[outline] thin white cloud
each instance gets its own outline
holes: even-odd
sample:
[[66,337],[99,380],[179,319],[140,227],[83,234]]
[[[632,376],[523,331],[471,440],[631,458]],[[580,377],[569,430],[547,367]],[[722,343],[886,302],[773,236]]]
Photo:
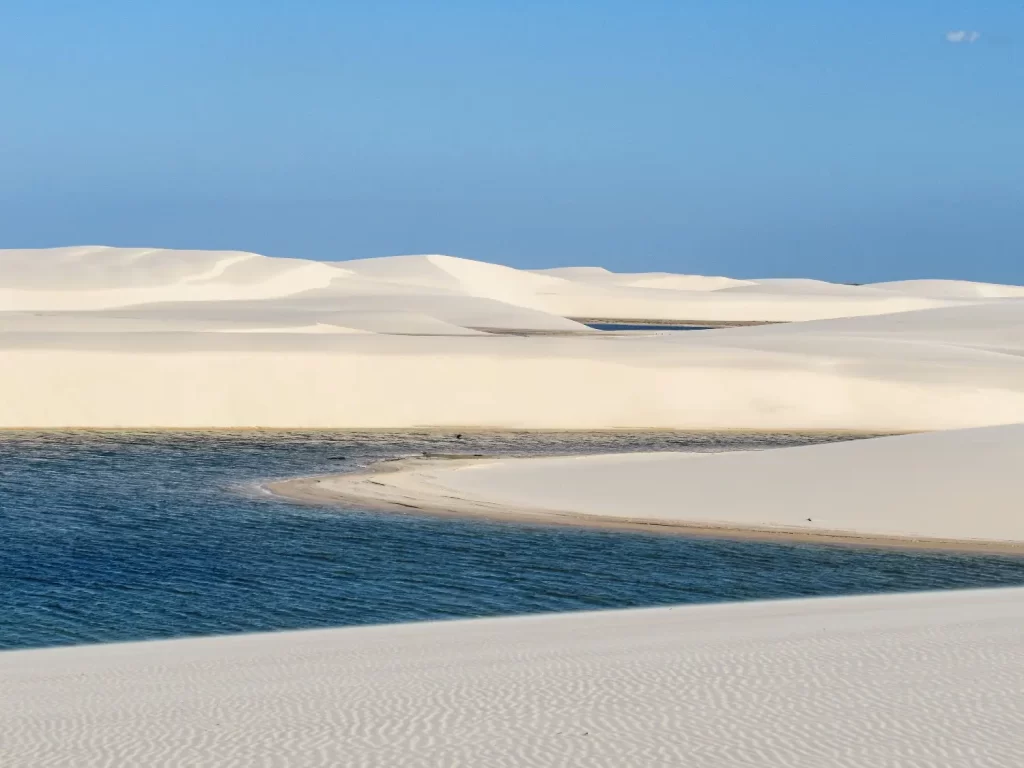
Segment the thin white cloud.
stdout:
[[981,32],[970,30],[954,30],[946,33],[945,38],[947,42],[957,44],[965,43],[969,44],[974,43],[981,38]]

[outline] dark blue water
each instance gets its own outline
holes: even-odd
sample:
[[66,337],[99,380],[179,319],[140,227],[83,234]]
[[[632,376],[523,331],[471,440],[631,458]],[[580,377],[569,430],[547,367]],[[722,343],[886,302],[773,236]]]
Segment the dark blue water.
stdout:
[[380,458],[431,452],[535,454],[637,450],[746,448],[812,442],[812,437],[676,435],[467,434],[462,441],[446,435],[373,433],[7,433],[0,433],[0,648],[504,614],[810,595],[1024,583],[1024,560],[1007,557],[922,553],[710,539],[409,516],[293,505],[257,493],[255,480],[354,467]]
[[607,323],[586,323],[587,326],[594,329],[606,331],[681,331],[712,330],[713,328],[708,326],[686,325],[650,325]]

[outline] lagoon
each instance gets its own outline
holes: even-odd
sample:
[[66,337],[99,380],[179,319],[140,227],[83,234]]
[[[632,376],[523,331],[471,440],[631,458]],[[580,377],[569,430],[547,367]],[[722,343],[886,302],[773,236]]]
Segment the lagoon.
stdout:
[[802,596],[1024,584],[1024,558],[974,553],[903,551],[563,528],[298,505],[261,493],[257,484],[267,479],[361,468],[379,460],[427,454],[545,455],[626,451],[759,449],[840,439],[839,435],[650,432],[646,433],[486,432],[391,432],[390,431],[0,432],[0,649],[451,618]]

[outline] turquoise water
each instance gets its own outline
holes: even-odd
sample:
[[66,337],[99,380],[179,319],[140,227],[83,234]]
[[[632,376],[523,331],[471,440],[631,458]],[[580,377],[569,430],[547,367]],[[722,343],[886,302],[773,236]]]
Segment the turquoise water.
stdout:
[[803,436],[648,434],[467,434],[461,439],[438,433],[257,432],[183,433],[0,433],[0,648],[7,648],[522,613],[896,590],[1024,584],[1024,560],[1007,557],[842,548],[507,524],[294,505],[259,492],[257,480],[357,468],[382,458],[430,453],[541,454],[643,450],[715,450],[805,443],[820,439]]

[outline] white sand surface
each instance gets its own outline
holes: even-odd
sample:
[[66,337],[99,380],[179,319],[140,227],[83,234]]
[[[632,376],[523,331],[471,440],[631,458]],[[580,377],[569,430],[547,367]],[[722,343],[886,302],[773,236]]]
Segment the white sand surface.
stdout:
[[865,287],[892,291],[907,295],[918,295],[945,298],[993,298],[1024,297],[1024,286],[1020,286],[953,280],[907,280],[871,284]]
[[[461,326],[479,325],[500,328],[585,331],[585,327],[559,316],[493,298],[509,280],[509,275],[542,281],[537,275],[488,264],[447,257],[408,257],[352,262],[361,273],[335,263],[264,257],[252,253],[91,247],[29,250],[0,250],[0,312],[21,311],[63,312],[107,310],[111,317],[159,317],[170,323],[232,312],[305,313],[304,324],[316,323],[324,312],[346,311],[352,315],[367,313],[372,319],[388,312],[406,318],[400,332],[424,333],[423,318]],[[455,265],[469,265],[462,272],[483,271],[484,280],[417,280],[418,273],[448,274],[430,267],[429,258],[449,259]]]
[[866,297],[885,298],[885,291],[868,286],[858,286],[847,284],[837,284],[819,280],[802,278],[766,278],[739,285],[727,286],[723,289],[731,293],[777,295],[783,294],[813,296],[830,296],[852,298],[859,296]]
[[1024,421],[1024,357],[937,344],[900,345],[812,338],[785,345],[774,338],[758,347],[684,343],[662,338],[533,338],[478,336],[425,337],[347,333],[0,333],[0,427],[409,427],[413,426],[584,429],[620,428],[913,430],[963,427]]
[[306,766],[398,767],[523,766],[750,768],[1018,768],[1024,761],[1024,588],[765,602],[462,621],[0,653],[0,747],[5,768],[86,768]]
[[344,273],[335,265],[322,262],[269,258],[245,252],[115,248],[88,246],[50,249],[0,250],[0,310],[75,309],[97,309],[158,301],[211,299],[216,300],[272,298],[330,285],[333,280]]
[[687,339],[688,343],[704,343],[712,341],[716,344],[742,345],[751,339],[756,347],[762,348],[774,338],[783,344],[790,344],[799,339],[805,343],[815,338],[848,345],[855,336],[878,344],[880,355],[882,346],[888,342],[909,350],[909,345],[925,344],[932,347],[969,348],[1003,353],[1013,356],[1024,355],[1024,299],[962,307],[934,309],[879,316],[846,318],[798,323],[723,329],[712,335],[702,334]]
[[900,537],[926,543],[933,541],[986,542],[1024,546],[1024,516],[1021,505],[1020,469],[1024,466],[1024,424],[976,429],[886,437],[831,444],[730,453],[653,453],[555,458],[410,461],[381,471],[288,481],[271,486],[275,492],[307,499],[342,499],[437,511],[582,523],[618,522],[854,537]]
[[538,274],[560,277],[573,281],[609,285],[670,289],[690,291],[709,291],[736,286],[756,284],[754,282],[719,276],[683,275],[662,272],[644,273],[615,273],[600,267],[563,267],[533,270]]
[[[805,280],[743,281],[661,273],[617,275],[595,268],[532,272],[444,256],[408,256],[333,263],[270,258],[248,253],[86,247],[0,253],[0,427],[397,427],[796,429],[923,430],[1024,422],[1024,299],[986,296],[948,299]],[[567,318],[574,316],[683,319],[800,320],[796,323],[689,333],[652,332],[630,336],[603,335]]]
[[[994,307],[1003,315],[989,327],[970,332],[948,317],[948,330],[926,328],[913,337],[890,336],[889,326],[858,333],[848,325],[835,332],[784,326],[634,337],[407,336],[390,334],[200,333],[176,329],[176,320],[161,332],[98,331],[85,322],[78,331],[24,328],[0,333],[0,427],[194,427],[198,426],[367,427],[649,428],[848,429],[907,431],[1024,422],[1024,357],[1013,348],[1024,304]],[[344,328],[357,326],[356,318],[303,320],[296,315],[289,321],[300,329],[322,322]],[[270,313],[266,322],[248,316],[247,328],[283,328]],[[228,330],[220,319],[209,330]]]
[[272,258],[244,252],[88,247],[0,251],[0,310],[44,310],[95,309],[168,301],[271,299],[325,289],[334,296],[372,295],[382,300],[385,296],[416,295],[440,299],[479,298],[563,317],[644,318],[673,320],[788,321],[889,313],[1024,295],[1024,287],[949,281],[913,281],[865,286],[838,285],[814,280],[775,279],[754,281],[717,277],[655,273],[617,275],[601,269],[573,268],[533,272],[443,255],[403,256],[333,262]]

